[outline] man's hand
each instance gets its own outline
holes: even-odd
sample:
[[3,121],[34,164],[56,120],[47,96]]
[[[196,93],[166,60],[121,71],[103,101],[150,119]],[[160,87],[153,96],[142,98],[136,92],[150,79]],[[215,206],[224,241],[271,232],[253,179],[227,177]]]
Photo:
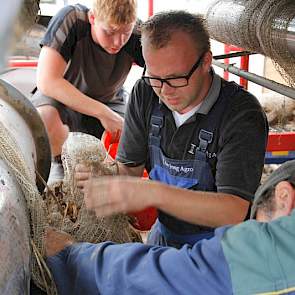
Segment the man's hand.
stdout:
[[134,177],[111,176],[113,177],[106,177],[92,178],[85,183],[84,192],[84,199],[87,209],[94,210],[97,216],[105,216],[118,213],[136,212],[144,209],[152,205],[149,196],[151,192],[149,190],[153,185],[150,181]]
[[78,164],[75,168],[75,172],[74,176],[76,183],[77,187],[84,191],[84,187],[91,177],[91,171],[90,167],[88,167],[82,164]]
[[124,120],[121,116],[109,108],[110,107],[105,106],[104,112],[100,115],[98,119],[99,119],[105,130],[111,133],[111,136],[113,140],[119,140],[123,126]]
[[56,230],[56,229],[50,227],[46,229],[45,234],[45,244],[46,256],[54,256],[66,247],[71,245],[75,242],[71,235],[68,234],[64,232]]

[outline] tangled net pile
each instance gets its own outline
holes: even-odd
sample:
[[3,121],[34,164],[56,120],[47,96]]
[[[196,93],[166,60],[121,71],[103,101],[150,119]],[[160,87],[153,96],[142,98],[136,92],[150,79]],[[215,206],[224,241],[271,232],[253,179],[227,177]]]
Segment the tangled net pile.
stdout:
[[292,20],[295,18],[295,0],[245,0],[241,1],[229,0],[218,0],[211,4],[207,12],[206,17],[210,34],[216,40],[229,44],[233,44],[247,50],[260,53],[271,58],[274,64],[284,79],[291,87],[295,87],[295,56],[290,52],[287,41],[288,30]]
[[127,216],[120,214],[109,217],[101,218],[96,218],[94,214],[86,210],[83,199],[82,193],[76,188],[73,173],[74,168],[77,163],[83,163],[90,166],[95,175],[111,175],[117,172],[116,163],[109,158],[103,146],[99,140],[89,135],[77,133],[71,134],[65,144],[63,150],[63,162],[65,169],[65,179],[47,189],[42,198],[39,193],[35,183],[35,173],[29,169],[22,154],[16,142],[4,125],[0,121],[0,153],[2,158],[14,174],[23,192],[26,202],[30,224],[31,234],[31,244],[34,255],[32,255],[32,277],[35,283],[49,294],[57,294],[56,288],[50,273],[47,268],[43,258],[45,254],[44,243],[44,233],[47,226],[51,225],[72,235],[77,241],[98,242],[109,240],[120,243],[123,242],[137,242],[141,241],[141,237],[130,225]]
[[96,243],[109,240],[119,243],[141,241],[140,235],[130,226],[128,215],[120,214],[114,215],[109,217],[97,218],[94,213],[86,210],[82,192],[77,188],[74,176],[74,169],[77,164],[82,163],[87,166],[91,167],[92,174],[95,176],[106,175],[113,175],[117,174],[117,163],[109,157],[101,141],[93,136],[87,134],[76,132],[72,132],[62,147],[62,159],[65,175],[64,180],[53,184],[46,192],[47,208],[49,208],[49,224],[70,234],[78,241],[87,241],[92,243]]

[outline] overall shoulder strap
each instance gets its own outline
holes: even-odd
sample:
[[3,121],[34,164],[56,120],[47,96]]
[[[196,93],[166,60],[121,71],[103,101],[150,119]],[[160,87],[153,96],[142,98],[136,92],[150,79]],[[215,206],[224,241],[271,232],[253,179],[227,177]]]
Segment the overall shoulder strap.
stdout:
[[225,110],[228,104],[229,98],[239,91],[240,91],[242,87],[233,82],[229,82],[222,80],[221,90],[220,95],[218,99],[215,104],[205,118],[206,122],[206,127],[202,128],[197,136],[199,140],[199,144],[196,150],[195,159],[202,160],[206,159],[206,154],[209,144],[213,141],[214,133],[221,121]]
[[149,142],[150,145],[154,145],[160,147],[161,136],[160,133],[161,129],[163,126],[164,119],[162,111],[160,109],[160,104],[157,102],[153,104],[152,113],[150,123]]

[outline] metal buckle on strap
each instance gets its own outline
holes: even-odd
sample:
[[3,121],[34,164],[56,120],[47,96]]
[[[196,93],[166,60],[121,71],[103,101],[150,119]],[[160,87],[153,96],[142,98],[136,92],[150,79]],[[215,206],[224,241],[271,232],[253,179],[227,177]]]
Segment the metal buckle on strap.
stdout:
[[210,132],[203,129],[201,129],[199,135],[199,140],[204,140],[209,143],[211,143],[213,139],[213,132]]
[[196,149],[204,153],[207,151],[208,144],[212,142],[213,138],[213,132],[210,132],[203,129],[201,129],[199,133],[199,138],[200,142],[198,148]]
[[155,136],[158,136],[160,133],[160,131],[163,125],[163,119],[162,117],[152,116],[151,121],[151,134]]
[[152,125],[155,124],[153,125],[157,125],[161,127],[163,126],[163,117],[156,116],[152,115],[151,120]]
[[153,124],[151,124],[151,134],[154,136],[156,136],[160,134],[161,126]]

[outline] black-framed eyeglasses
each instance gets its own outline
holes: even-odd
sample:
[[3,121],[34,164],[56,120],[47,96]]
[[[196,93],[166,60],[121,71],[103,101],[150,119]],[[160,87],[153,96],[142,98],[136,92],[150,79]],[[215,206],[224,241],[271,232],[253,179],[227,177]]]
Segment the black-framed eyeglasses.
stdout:
[[142,77],[141,77],[147,85],[148,85],[155,88],[162,88],[163,84],[164,83],[168,84],[170,87],[177,88],[184,87],[188,85],[189,84],[189,80],[192,75],[199,66],[205,54],[204,52],[198,59],[188,74],[184,76],[173,77],[164,79],[160,78],[145,76],[146,68],[145,66],[144,71]]

